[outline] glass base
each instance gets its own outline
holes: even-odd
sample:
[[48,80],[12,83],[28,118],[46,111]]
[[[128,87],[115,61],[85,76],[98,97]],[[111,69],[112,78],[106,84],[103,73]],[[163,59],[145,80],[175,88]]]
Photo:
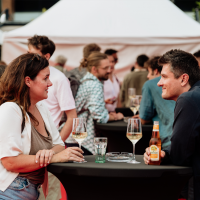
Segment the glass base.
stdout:
[[131,160],[126,163],[133,164],[137,164],[141,163],[135,160]]
[[104,161],[95,161],[95,163],[105,163],[105,159]]
[[88,161],[85,160],[80,162],[74,161],[72,162],[76,163],[86,163]]

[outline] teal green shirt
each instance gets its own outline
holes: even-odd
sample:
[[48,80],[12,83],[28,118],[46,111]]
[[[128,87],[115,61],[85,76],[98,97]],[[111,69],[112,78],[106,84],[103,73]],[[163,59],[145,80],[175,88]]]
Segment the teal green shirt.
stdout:
[[162,149],[168,147],[171,143],[170,138],[171,140],[173,121],[174,123],[174,115],[175,101],[169,100],[164,100],[161,95],[162,93],[162,88],[157,86],[157,84],[159,81],[161,77],[158,77],[148,81],[143,85],[142,92],[142,98],[139,112],[140,118],[146,120],[159,121],[160,135],[160,136],[162,143]]

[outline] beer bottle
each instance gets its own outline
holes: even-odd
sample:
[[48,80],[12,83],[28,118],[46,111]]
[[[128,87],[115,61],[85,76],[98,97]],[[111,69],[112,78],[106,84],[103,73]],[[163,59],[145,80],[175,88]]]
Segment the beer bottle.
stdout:
[[150,148],[150,160],[149,165],[160,165],[161,161],[161,141],[159,131],[159,121],[154,121],[154,124],[152,133],[152,137],[149,144]]

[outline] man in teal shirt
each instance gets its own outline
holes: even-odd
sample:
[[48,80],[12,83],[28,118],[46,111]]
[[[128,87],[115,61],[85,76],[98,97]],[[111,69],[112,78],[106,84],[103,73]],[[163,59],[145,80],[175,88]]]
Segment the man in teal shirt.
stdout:
[[142,98],[140,106],[139,115],[141,119],[141,124],[146,124],[152,121],[159,121],[160,135],[160,136],[162,143],[162,148],[164,148],[168,147],[171,143],[170,138],[171,140],[172,128],[174,119],[174,115],[175,101],[168,100],[164,100],[161,95],[162,93],[162,88],[157,86],[157,84],[161,78],[160,75],[163,66],[159,66],[158,63],[159,56],[157,56],[147,61],[148,73],[147,78],[149,79],[144,85],[142,89]]

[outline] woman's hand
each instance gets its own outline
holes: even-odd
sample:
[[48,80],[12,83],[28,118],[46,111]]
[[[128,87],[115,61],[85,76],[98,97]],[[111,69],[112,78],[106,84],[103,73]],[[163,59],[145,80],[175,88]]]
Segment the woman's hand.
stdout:
[[76,147],[68,147],[68,148],[54,155],[51,161],[51,163],[62,162],[75,161],[80,162],[84,160],[84,156],[82,154],[84,153],[80,148]]
[[55,153],[53,150],[49,150],[43,149],[45,150],[39,150],[36,155],[36,159],[35,162],[40,164],[41,167],[46,167],[50,162],[52,158]]

